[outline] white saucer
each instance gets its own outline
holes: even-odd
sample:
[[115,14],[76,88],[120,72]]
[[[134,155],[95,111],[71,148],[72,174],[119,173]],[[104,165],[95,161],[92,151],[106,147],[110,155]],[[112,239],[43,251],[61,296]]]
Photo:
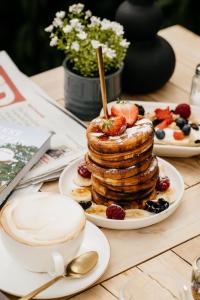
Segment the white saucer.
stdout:
[[[133,218],[122,220],[115,220],[104,217],[98,215],[86,213],[87,219],[94,223],[98,226],[106,228],[123,230],[132,229],[136,229],[146,227],[157,223],[165,219],[171,215],[180,204],[184,191],[184,183],[181,175],[171,164],[160,158],[158,158],[158,162],[160,169],[160,171],[163,170],[162,173],[170,178],[170,183],[173,191],[170,197],[171,203],[168,209],[158,214],[152,214],[148,216],[137,218]],[[74,184],[73,180],[77,171],[77,167],[84,158],[79,158],[66,167],[62,173],[59,180],[59,190],[61,194],[70,196],[70,193],[73,188],[78,187]],[[163,195],[164,199],[166,197]],[[159,196],[162,197],[162,195]]]
[[[81,291],[85,289],[91,285],[99,279],[105,271],[108,265],[110,256],[110,247],[108,242],[105,236],[96,226],[91,223],[87,221],[86,226],[85,237],[79,254],[90,250],[94,250],[98,252],[99,258],[98,262],[94,270],[93,270],[86,276],[80,279],[74,279],[66,278],[61,280],[46,290],[39,294],[36,298],[45,299],[58,298],[74,294]],[[24,269],[16,262],[10,257],[3,245],[0,238],[0,290],[19,297],[23,296],[40,286],[51,279],[49,275],[45,273],[36,273],[30,272]]]
[[[190,157],[195,156],[200,154],[200,146],[196,147],[188,146],[168,145],[170,144],[162,145],[161,145],[154,143],[154,153],[159,156],[176,157]],[[135,101],[133,100],[134,103],[143,106],[146,112],[151,112],[155,110],[157,107],[165,109],[168,105],[171,109],[175,109],[176,105],[178,104],[160,102],[142,101]],[[200,107],[198,106],[191,105],[191,110],[193,115],[199,120],[200,120]],[[110,113],[111,106],[116,102],[114,101],[109,103],[108,104],[108,110]],[[100,113],[102,115],[103,111],[102,109]]]

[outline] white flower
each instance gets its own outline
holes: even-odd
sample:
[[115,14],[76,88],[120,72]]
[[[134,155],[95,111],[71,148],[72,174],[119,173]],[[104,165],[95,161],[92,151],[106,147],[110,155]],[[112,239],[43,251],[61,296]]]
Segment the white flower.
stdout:
[[85,19],[87,19],[92,16],[92,14],[90,10],[87,10],[85,13]]
[[103,19],[101,22],[101,29],[104,30],[110,29],[112,26],[112,22],[106,19]]
[[70,24],[72,27],[73,28],[77,31],[81,31],[83,27],[83,26],[80,22],[78,18],[73,18],[75,19],[70,20]]
[[77,36],[79,39],[84,40],[87,38],[87,33],[83,31],[82,31],[78,33]]
[[87,25],[90,27],[99,26],[101,23],[101,21],[99,17],[93,16],[90,18],[91,24]]
[[52,32],[53,28],[53,25],[50,25],[44,29],[46,30],[44,31],[48,32]]
[[130,46],[130,41],[129,43],[126,39],[122,39],[120,43],[120,46],[126,48],[128,48],[129,44]]
[[72,28],[72,26],[71,25],[67,25],[63,27],[63,31],[64,33],[68,33],[71,32]]
[[59,18],[55,17],[57,18],[54,18],[53,22],[53,26],[56,27],[62,27],[63,23],[63,21]]
[[51,48],[52,47],[57,45],[58,39],[58,38],[59,37],[55,36],[51,39],[50,44]]
[[122,25],[116,22],[112,22],[112,29],[116,34],[117,35],[119,36],[124,34],[124,30]]
[[65,17],[65,11],[60,11],[56,13],[56,17],[58,18],[62,18],[61,19]]
[[74,4],[69,7],[69,12],[78,14],[81,13],[84,8],[84,4],[80,3],[76,4]]
[[79,43],[75,41],[75,43],[74,41],[71,45],[71,49],[76,51],[77,52],[78,52],[80,48]]
[[114,59],[112,58],[116,57],[116,51],[110,48],[106,45],[102,45],[102,51],[104,55],[105,53],[105,57],[106,56],[110,59]]
[[102,45],[98,40],[91,40],[92,47],[95,49],[96,49]]

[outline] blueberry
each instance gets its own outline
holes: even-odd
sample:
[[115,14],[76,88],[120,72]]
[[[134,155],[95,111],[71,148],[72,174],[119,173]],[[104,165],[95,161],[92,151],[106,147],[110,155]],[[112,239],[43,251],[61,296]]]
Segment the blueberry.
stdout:
[[145,112],[145,110],[143,106],[142,105],[134,104],[138,107],[139,115],[140,115],[144,116]]
[[90,201],[80,201],[79,203],[82,207],[84,210],[88,209],[90,206],[91,208],[92,202]]
[[198,139],[194,141],[196,142],[194,143],[199,144],[200,142],[200,140]]
[[187,124],[182,127],[182,131],[187,137],[190,133],[191,129],[190,125]]
[[199,130],[199,126],[197,124],[193,123],[191,124],[191,128],[193,128],[193,129],[198,131]]
[[157,129],[155,132],[156,137],[160,140],[164,139],[165,135],[165,131],[160,129]]
[[187,120],[181,117],[177,118],[175,121],[177,126],[178,126],[181,130],[184,126],[185,125],[189,122]]

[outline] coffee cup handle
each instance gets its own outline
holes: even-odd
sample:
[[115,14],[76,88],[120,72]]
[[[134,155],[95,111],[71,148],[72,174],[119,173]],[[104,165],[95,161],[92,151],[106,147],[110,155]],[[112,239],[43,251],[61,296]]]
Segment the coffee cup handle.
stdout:
[[63,256],[58,252],[53,252],[52,255],[52,265],[50,267],[49,272],[48,270],[49,275],[54,276],[52,277],[59,276],[60,276],[64,274],[65,272],[65,268]]

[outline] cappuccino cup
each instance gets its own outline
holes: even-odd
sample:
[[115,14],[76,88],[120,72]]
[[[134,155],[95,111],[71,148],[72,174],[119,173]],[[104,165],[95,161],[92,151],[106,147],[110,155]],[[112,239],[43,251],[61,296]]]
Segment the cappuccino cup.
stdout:
[[53,276],[58,276],[63,274],[66,266],[77,254],[83,241],[85,226],[85,215],[83,210],[80,205],[73,200],[65,196],[54,193],[50,193],[38,192],[28,196],[19,197],[12,200],[5,204],[0,213],[0,230],[4,246],[12,257],[22,266],[26,269],[35,272],[47,272]]

